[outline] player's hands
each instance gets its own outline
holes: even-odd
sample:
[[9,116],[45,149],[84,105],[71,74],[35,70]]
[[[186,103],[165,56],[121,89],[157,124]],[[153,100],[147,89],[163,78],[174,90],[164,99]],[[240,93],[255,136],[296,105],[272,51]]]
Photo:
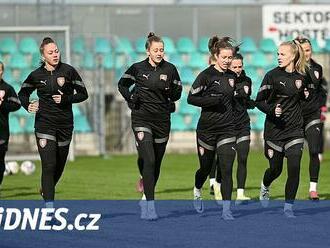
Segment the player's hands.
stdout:
[[275,115],[276,117],[280,117],[282,113],[282,109],[280,104],[277,104],[275,108]]
[[28,108],[28,112],[32,113],[36,113],[38,111],[39,107],[39,101],[35,100],[37,101],[33,101],[29,104]]
[[63,93],[59,90],[57,91],[61,94],[57,95],[52,95],[52,97],[56,104],[57,102],[57,104],[61,103]]
[[327,106],[321,106],[321,108],[320,109],[322,113],[328,112],[327,111]]

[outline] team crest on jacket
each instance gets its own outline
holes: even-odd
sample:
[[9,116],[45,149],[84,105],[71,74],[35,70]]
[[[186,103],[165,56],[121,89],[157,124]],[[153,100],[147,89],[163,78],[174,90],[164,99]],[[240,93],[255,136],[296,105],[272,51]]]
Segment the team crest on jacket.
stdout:
[[295,84],[298,89],[300,89],[302,85],[302,80],[297,80],[296,79]]
[[249,87],[247,86],[242,87],[244,88],[244,91],[247,95],[249,91]]
[[232,87],[234,87],[234,79],[229,79],[229,85]]
[[318,71],[314,71],[314,74],[317,79],[319,79],[319,72]]
[[160,74],[160,80],[166,81],[167,79],[167,75],[165,74]]
[[63,86],[65,82],[65,78],[63,77],[58,77],[57,79],[57,83],[61,88]]
[[272,149],[268,149],[268,154],[269,158],[272,158],[274,154],[274,151]]
[[0,90],[0,98],[3,98],[5,95],[5,91],[4,90]]
[[39,144],[41,148],[44,148],[47,144],[47,139],[39,139]]
[[140,141],[142,141],[144,137],[144,132],[139,132],[138,131],[137,136]]
[[199,151],[201,156],[203,156],[205,151],[203,147],[199,146]]

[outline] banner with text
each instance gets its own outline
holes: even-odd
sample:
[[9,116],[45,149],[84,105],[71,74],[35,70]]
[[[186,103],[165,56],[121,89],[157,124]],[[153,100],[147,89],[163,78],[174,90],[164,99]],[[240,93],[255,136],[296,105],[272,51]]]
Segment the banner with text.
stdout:
[[263,38],[271,38],[278,43],[285,40],[292,39],[300,35],[301,35],[310,39],[316,39],[321,47],[325,45],[325,39],[330,38],[330,5],[264,5],[262,9],[263,23]]

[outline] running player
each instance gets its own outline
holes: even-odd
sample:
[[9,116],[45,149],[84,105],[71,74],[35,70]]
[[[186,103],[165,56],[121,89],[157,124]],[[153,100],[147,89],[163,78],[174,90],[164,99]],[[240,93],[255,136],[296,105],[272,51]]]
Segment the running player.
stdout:
[[[30,73],[26,80],[22,84],[21,89],[18,95],[23,107],[30,113],[35,113],[35,132],[39,154],[40,154],[42,167],[41,184],[41,188],[40,192],[45,202],[47,208],[54,208],[55,187],[61,176],[65,166],[72,136],[73,126],[73,119],[72,104],[81,102],[89,98],[83,81],[75,69],[71,66],[60,61],[60,52],[54,40],[46,36],[42,41],[40,48],[40,52],[42,59],[42,63],[40,67]],[[29,97],[35,89],[40,100],[30,102]]]
[[[129,107],[132,111],[131,114],[132,128],[135,136],[138,155],[138,162],[140,173],[143,179],[144,194],[140,202],[142,219],[153,220],[158,218],[155,207],[154,200],[155,187],[160,174],[161,163],[164,155],[169,137],[170,129],[170,113],[174,111],[173,102],[179,100],[182,90],[181,81],[176,67],[172,64],[164,60],[164,41],[153,33],[149,33],[145,47],[148,58],[140,62],[133,64],[125,73],[121,78],[118,84],[119,91],[127,102]],[[133,86],[132,90],[129,89]]]
[[266,74],[261,85],[256,99],[257,107],[266,114],[264,135],[265,145],[264,149],[266,158],[269,160],[269,168],[265,171],[263,179],[261,183],[260,199],[263,206],[267,208],[269,201],[269,192],[271,183],[281,174],[283,167],[283,158],[287,157],[287,166],[288,176],[285,188],[285,197],[284,214],[288,217],[295,217],[292,207],[294,202],[299,184],[300,165],[304,140],[302,110],[299,100],[308,98],[309,92],[305,89],[304,77],[307,64],[302,48],[298,42],[293,41],[284,42],[279,46],[278,53],[278,62],[279,66],[273,69]]

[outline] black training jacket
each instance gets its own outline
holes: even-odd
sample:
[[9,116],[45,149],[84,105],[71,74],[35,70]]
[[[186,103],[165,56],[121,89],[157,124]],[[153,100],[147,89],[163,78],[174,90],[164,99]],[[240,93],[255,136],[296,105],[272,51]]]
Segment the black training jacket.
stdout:
[[[73,128],[73,119],[72,104],[82,102],[88,98],[88,93],[82,80],[77,71],[70,65],[60,62],[54,71],[47,71],[44,65],[41,66],[29,74],[29,75],[22,85],[18,95],[23,107],[27,110],[30,103],[29,97],[34,90],[37,90],[37,94],[39,98],[39,109],[36,114],[35,123],[35,128]],[[51,96],[60,94],[61,91],[63,93],[61,103],[57,104]]]
[[0,96],[3,100],[0,106],[0,145],[5,142],[8,141],[9,137],[9,112],[17,111],[20,107],[20,102],[14,89],[11,85],[7,84],[2,78],[0,81]]
[[[267,73],[264,78],[260,87],[256,100],[256,105],[262,112],[266,113],[266,117],[264,135],[265,140],[283,140],[296,137],[303,137],[303,128],[302,130],[303,123],[302,110],[300,102],[301,100],[305,100],[304,90],[307,86],[304,81],[304,76],[296,72],[288,73],[282,68],[277,67]],[[282,109],[282,114],[279,118],[275,116],[275,108],[278,103]]]
[[169,121],[170,119],[170,113],[173,112],[173,102],[181,98],[182,88],[181,81],[177,70],[175,66],[167,61],[163,60],[155,67],[150,64],[148,58],[140,62],[135,63],[127,70],[118,82],[118,90],[128,103],[128,104],[132,111],[131,115],[133,120],[152,121],[152,120]]
[[234,112],[236,127],[237,130],[240,130],[244,128],[250,128],[250,119],[248,114],[247,109],[251,109],[254,108],[254,101],[250,98],[252,91],[251,92],[252,83],[251,79],[246,75],[244,69],[238,78],[237,76],[237,79],[235,85],[235,91],[234,96],[235,94],[234,103]]
[[323,73],[322,66],[317,63],[313,60],[312,59],[310,63],[310,67],[307,71],[305,78],[306,83],[311,90],[311,94],[310,99],[308,102],[304,101],[301,102],[302,106],[303,114],[304,118],[308,118],[308,116],[318,111],[320,111],[320,107],[323,106],[327,96],[327,87],[326,82],[323,77]]
[[205,132],[213,134],[216,134],[220,132],[225,132],[229,135],[235,136],[235,121],[233,113],[234,95],[236,74],[228,69],[226,72],[221,72],[214,68],[212,64],[198,75],[192,86],[188,96],[188,103],[202,108],[201,115],[197,127],[197,131]]

